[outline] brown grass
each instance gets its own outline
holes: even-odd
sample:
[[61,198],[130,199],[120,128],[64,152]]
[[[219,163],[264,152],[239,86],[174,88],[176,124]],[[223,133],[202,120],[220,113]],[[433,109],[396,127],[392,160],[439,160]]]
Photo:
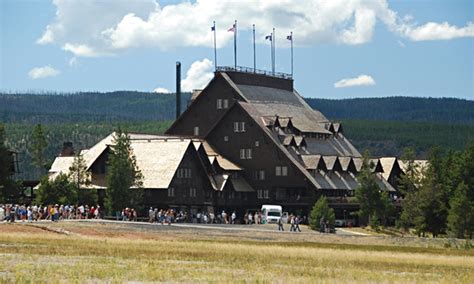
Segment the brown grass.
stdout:
[[[133,227],[121,224],[63,223],[55,224],[42,224],[34,226],[49,226],[52,231],[25,225],[0,225],[0,282],[57,282],[110,281],[114,282],[133,281],[224,282],[338,282],[421,282],[474,283],[474,254],[472,250],[450,249],[441,248],[437,241],[419,244],[413,240],[403,247],[389,238],[321,236],[317,234],[282,234],[259,232],[236,232],[159,227]],[[377,245],[365,243],[371,240],[376,240]],[[65,235],[62,231],[70,233]]]

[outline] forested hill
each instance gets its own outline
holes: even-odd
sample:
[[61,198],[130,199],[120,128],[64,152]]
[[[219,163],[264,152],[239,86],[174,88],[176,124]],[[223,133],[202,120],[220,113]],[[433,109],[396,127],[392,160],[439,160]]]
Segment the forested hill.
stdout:
[[449,124],[474,124],[474,101],[461,99],[449,98],[426,98],[404,97],[386,97],[384,98],[364,98],[333,100],[325,99],[306,99],[309,105],[320,111],[327,117],[333,119],[381,120],[390,121],[406,121],[429,122],[435,122]]
[[[86,92],[71,94],[0,94],[0,121],[7,122],[38,123],[95,121],[104,122],[166,120],[174,118],[174,110],[175,96],[171,94],[162,94],[128,91],[107,92],[109,93]],[[450,124],[474,124],[474,101],[449,98],[439,98],[386,97],[388,98],[371,98],[332,100],[322,99],[307,99],[308,103],[331,119],[343,119],[402,121],[435,122]],[[184,93],[182,101],[184,110],[190,97],[190,93]]]
[[[95,121],[100,122],[135,121],[157,121],[173,119],[175,115],[175,98],[174,94],[166,94],[150,93],[131,91],[118,91],[105,93],[93,92],[86,92],[67,94],[53,94],[49,93],[41,94],[32,94],[26,93],[10,94],[0,93],[0,121],[6,122],[27,123],[54,123]],[[189,93],[182,94],[182,109],[184,110],[190,97]]]

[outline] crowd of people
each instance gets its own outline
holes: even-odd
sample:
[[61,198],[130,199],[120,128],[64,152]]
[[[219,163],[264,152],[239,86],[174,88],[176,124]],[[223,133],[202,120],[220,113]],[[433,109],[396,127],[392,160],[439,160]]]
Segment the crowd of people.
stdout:
[[[72,219],[100,219],[104,217],[104,213],[99,205],[95,206],[83,205],[49,205],[45,206],[39,205],[0,204],[0,221],[9,222],[21,221],[26,222],[32,222],[42,220],[58,221]],[[201,210],[193,213],[188,213],[187,211],[170,209],[161,209],[150,207],[148,211],[148,221],[151,223],[157,223],[170,225],[174,223],[222,224],[244,224],[248,225],[257,224],[263,224],[267,221],[265,221],[261,211],[247,211],[240,219],[235,210],[228,214],[224,209],[219,213],[209,212]],[[290,223],[290,232],[301,232],[299,225],[306,220],[299,216],[289,215],[288,220],[281,218],[277,221],[278,230],[284,231],[284,223]],[[124,208],[121,212],[117,212],[116,219],[122,221],[139,221],[139,214],[135,208]],[[325,220],[321,220],[321,231],[326,232],[327,228]],[[147,218],[141,217],[140,221]]]
[[0,204],[0,221],[11,222],[20,221],[29,222],[44,220],[56,221],[70,219],[98,219],[103,217],[103,213],[100,206],[78,205],[59,205],[57,204],[44,206],[40,205]]

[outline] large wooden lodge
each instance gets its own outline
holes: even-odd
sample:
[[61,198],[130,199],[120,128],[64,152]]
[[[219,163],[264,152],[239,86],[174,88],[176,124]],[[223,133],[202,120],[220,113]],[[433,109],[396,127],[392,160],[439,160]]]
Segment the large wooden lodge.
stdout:
[[[236,210],[241,217],[245,211],[259,209],[262,204],[281,204],[285,211],[307,215],[320,195],[328,196],[331,205],[336,211],[337,218],[342,218],[351,211],[357,210],[358,204],[350,201],[358,185],[357,175],[362,163],[361,154],[344,135],[343,126],[339,123],[329,121],[322,113],[311,108],[293,88],[293,81],[290,76],[258,73],[232,68],[218,68],[214,77],[204,89],[194,92],[189,106],[163,135],[130,134],[132,148],[139,168],[144,176],[145,205],[154,207],[183,209],[192,212],[203,210],[218,212]],[[98,189],[101,197],[106,189],[105,176],[107,169],[106,162],[113,139],[113,133],[89,149],[81,151],[92,176],[92,188]],[[395,176],[399,176],[402,170],[396,158],[374,160],[374,171],[381,189],[390,192],[394,198],[397,193]],[[67,151],[55,159],[50,171],[51,179],[61,172],[67,172],[73,160],[72,153]]]

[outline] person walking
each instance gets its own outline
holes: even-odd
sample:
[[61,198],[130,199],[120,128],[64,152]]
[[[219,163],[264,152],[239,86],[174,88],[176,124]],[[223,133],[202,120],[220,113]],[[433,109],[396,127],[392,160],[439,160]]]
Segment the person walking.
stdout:
[[290,227],[290,232],[296,232],[295,225],[295,218],[292,214],[290,221],[291,226]]
[[282,218],[281,216],[278,220],[278,231],[284,231],[283,223]]
[[251,225],[253,221],[253,216],[251,212],[249,212],[248,215],[248,224]]
[[298,232],[301,232],[299,225],[301,221],[301,220],[300,216],[296,216],[295,221],[295,227],[294,231],[296,232],[298,229]]

